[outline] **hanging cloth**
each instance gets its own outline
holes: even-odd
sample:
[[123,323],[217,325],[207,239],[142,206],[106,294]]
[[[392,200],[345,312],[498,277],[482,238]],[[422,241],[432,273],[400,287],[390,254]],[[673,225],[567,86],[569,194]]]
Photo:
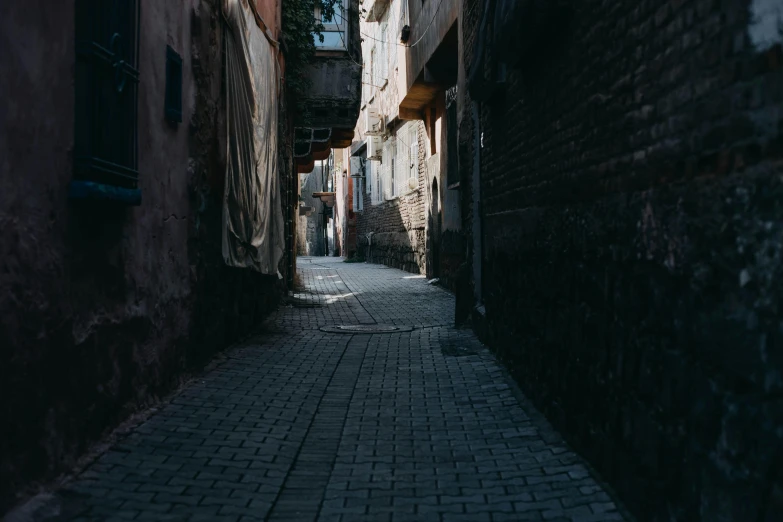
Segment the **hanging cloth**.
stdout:
[[226,68],[227,158],[223,207],[223,232],[222,253],[227,266],[250,268],[264,274],[279,275],[278,266],[284,252],[284,226],[281,202],[278,156],[278,77],[276,51],[257,24],[253,10],[245,0],[222,0],[222,9],[229,29],[226,33]]

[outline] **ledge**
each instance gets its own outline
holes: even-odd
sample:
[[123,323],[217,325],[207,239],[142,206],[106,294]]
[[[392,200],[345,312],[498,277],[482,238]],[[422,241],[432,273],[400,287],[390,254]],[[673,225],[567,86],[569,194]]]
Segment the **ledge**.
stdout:
[[141,189],[131,189],[87,181],[75,180],[70,183],[69,190],[69,198],[79,200],[109,201],[113,201],[131,206],[139,206],[141,203]]

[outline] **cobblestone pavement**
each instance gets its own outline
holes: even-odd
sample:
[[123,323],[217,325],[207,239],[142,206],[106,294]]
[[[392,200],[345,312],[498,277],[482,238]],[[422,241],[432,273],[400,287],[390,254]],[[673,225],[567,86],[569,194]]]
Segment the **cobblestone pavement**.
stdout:
[[[588,521],[623,520],[613,502],[584,465],[518,391],[489,352],[468,331],[452,329],[453,297],[420,277],[376,265],[350,264],[329,258],[299,258],[299,266],[307,291],[296,296],[296,306],[283,307],[271,318],[264,333],[227,352],[226,361],[194,383],[95,462],[61,493],[82,507],[74,520],[345,521],[527,521],[531,520]],[[374,323],[415,327],[412,331],[387,334],[338,334],[319,331],[325,325]]]

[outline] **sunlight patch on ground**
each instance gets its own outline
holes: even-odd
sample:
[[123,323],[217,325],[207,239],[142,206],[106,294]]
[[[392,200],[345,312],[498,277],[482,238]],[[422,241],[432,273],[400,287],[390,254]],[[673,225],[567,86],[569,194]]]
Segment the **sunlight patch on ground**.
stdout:
[[338,300],[347,298],[356,295],[353,292],[341,295],[325,295],[326,299],[326,304],[331,304],[337,302]]

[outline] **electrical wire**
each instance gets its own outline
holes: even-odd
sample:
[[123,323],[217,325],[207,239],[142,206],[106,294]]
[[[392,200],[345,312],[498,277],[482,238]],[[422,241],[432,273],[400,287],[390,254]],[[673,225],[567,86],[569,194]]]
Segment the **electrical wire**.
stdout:
[[[338,30],[338,35],[339,35],[344,47],[345,47],[349,57],[353,63],[361,67],[364,71],[364,65],[357,62],[353,57],[348,49],[347,43],[343,37],[343,32]],[[379,89],[381,89],[385,86],[381,86],[363,81],[360,84],[365,85]],[[388,82],[390,80],[387,78],[384,79]]]
[[[411,48],[420,43],[432,25],[436,18],[443,1],[444,0],[440,0],[430,21],[421,36],[412,44],[403,44],[395,42],[391,42],[373,37],[360,31],[360,36],[389,45],[395,45],[403,47]],[[347,43],[343,37],[343,31],[336,31],[338,34],[351,60],[357,65],[364,69],[364,65],[357,62],[353,57],[348,49]],[[339,17],[342,21],[347,23],[349,21],[340,13],[335,13],[335,18]],[[384,88],[382,86],[376,85],[362,81],[361,83],[378,89]],[[385,82],[389,82],[389,78],[385,78]]]
[[[364,69],[364,65],[357,62],[352,56],[345,40],[343,37],[343,31],[337,31],[343,45],[348,53],[349,58],[357,65]],[[441,0],[437,7],[432,19],[422,35],[415,43],[410,46],[411,48],[421,40],[429,29],[437,14],[443,0]],[[399,141],[409,150],[413,148],[413,144],[408,144],[401,138],[400,133],[395,133],[394,138]],[[384,87],[362,81],[361,84],[380,89]],[[416,146],[418,146],[418,138],[419,130],[416,128],[416,133],[417,141]],[[389,43],[381,40],[377,40],[385,43]],[[388,78],[384,79],[388,82]]]
[[410,44],[404,44],[396,42],[388,42],[360,32],[360,35],[367,38],[387,44],[396,45],[409,48],[415,46],[420,43],[432,25],[436,17],[443,2],[443,0],[440,0],[437,6],[432,18],[422,34],[414,43]]

